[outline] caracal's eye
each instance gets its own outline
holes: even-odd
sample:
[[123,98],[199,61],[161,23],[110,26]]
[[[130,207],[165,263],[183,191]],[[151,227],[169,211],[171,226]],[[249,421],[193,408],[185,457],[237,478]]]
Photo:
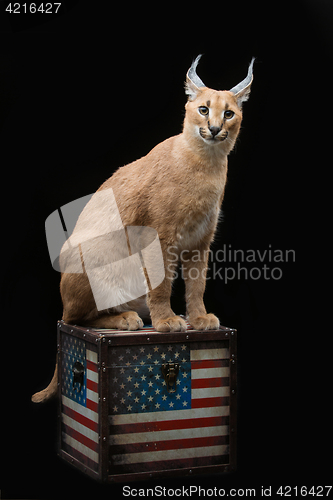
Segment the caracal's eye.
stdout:
[[234,115],[235,114],[234,112],[230,110],[226,110],[224,113],[224,117],[227,119],[231,119]]
[[200,106],[198,109],[200,114],[204,115],[205,116],[209,114],[209,108],[205,106]]

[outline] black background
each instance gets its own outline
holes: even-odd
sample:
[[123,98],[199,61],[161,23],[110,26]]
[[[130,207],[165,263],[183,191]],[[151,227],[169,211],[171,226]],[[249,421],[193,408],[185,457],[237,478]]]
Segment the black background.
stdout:
[[[264,262],[270,267],[282,267],[282,279],[209,280],[206,295],[207,309],[220,317],[221,323],[238,329],[239,369],[238,470],[233,474],[142,483],[139,487],[197,485],[222,488],[256,488],[259,497],[261,487],[329,484],[332,477],[332,443],[329,423],[331,379],[322,333],[315,323],[304,324],[309,312],[299,294],[306,286],[307,266],[298,267],[302,257],[304,221],[309,219],[312,198],[304,184],[313,176],[308,162],[314,128],[313,115],[318,112],[318,97],[313,97],[314,82],[325,82],[332,64],[332,5],[325,1],[277,3],[206,2],[201,5],[190,4],[114,5],[108,9],[99,2],[64,2],[58,17],[6,14],[4,1],[0,5],[0,99],[2,215],[1,222],[2,273],[1,384],[1,454],[0,487],[3,498],[58,498],[64,494],[71,498],[108,498],[121,493],[122,485],[100,485],[69,467],[56,456],[56,401],[40,406],[31,403],[30,395],[46,386],[53,374],[56,349],[56,322],[62,315],[58,273],[51,268],[43,226],[48,215],[60,206],[92,192],[120,166],[147,154],[156,144],[181,131],[186,99],[183,89],[184,76],[194,57],[204,53],[197,72],[208,87],[228,90],[245,77],[251,56],[257,56],[251,98],[245,105],[242,129],[235,151],[230,154],[228,180],[223,208],[224,216],[213,248],[251,249],[262,252],[267,248],[296,251],[297,261],[278,264]],[[175,313],[184,313],[183,283],[176,283],[173,301]],[[244,266],[262,268],[258,262]],[[311,222],[306,235],[311,240]]]

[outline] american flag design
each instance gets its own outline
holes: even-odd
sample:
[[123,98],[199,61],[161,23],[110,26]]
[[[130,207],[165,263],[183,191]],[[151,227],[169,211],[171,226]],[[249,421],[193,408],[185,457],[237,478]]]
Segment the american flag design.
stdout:
[[[153,471],[229,463],[229,397],[230,387],[228,342],[222,341],[162,344],[138,346],[117,346],[111,349],[111,364],[109,376],[110,397],[109,402],[109,458],[113,474],[120,474]],[[168,393],[161,369],[162,363],[179,363],[179,371],[177,381],[176,392]]]
[[63,333],[61,345],[61,400],[61,449],[97,473],[99,466],[99,418],[98,373],[98,357],[97,348],[93,345],[77,338]]

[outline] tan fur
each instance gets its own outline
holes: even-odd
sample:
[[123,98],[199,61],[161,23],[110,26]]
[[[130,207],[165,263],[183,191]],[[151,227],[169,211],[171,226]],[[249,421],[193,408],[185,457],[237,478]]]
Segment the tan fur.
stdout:
[[[227,176],[227,156],[234,146],[241,126],[242,114],[237,97],[229,91],[216,91],[206,87],[199,89],[187,78],[187,87],[191,89],[192,94],[186,105],[183,132],[160,143],[146,156],[119,169],[99,188],[98,192],[109,188],[113,189],[123,226],[149,226],[157,231],[161,245],[165,264],[165,279],[158,287],[148,293],[147,302],[153,326],[159,331],[186,331],[186,322],[171,310],[170,301],[173,273],[177,264],[171,260],[167,249],[172,247],[172,251],[183,257],[183,272],[186,288],[187,319],[196,330],[215,329],[219,327],[219,320],[214,314],[207,314],[203,301],[208,250],[213,239],[224,194]],[[105,311],[97,311],[87,274],[62,274],[60,288],[64,308],[63,319],[66,323],[90,325],[94,327],[136,330],[143,324],[138,312],[144,316],[145,298]],[[34,401],[45,400],[55,392],[56,379],[53,379],[49,387],[33,396]],[[223,127],[213,141],[209,127]],[[209,116],[204,116],[197,110],[201,106],[209,107]],[[225,119],[223,113],[226,109],[234,112],[233,119]],[[201,251],[202,259],[191,259],[191,253]],[[92,199],[84,209],[88,221]],[[191,271],[194,267],[199,271],[195,274]],[[103,213],[99,222],[103,225]],[[190,275],[200,277],[191,280]]]

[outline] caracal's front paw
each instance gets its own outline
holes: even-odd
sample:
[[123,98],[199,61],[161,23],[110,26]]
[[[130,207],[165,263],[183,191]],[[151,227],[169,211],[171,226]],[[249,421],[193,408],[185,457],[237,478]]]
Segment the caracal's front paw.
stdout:
[[157,331],[160,332],[185,332],[187,329],[187,325],[185,321],[179,316],[173,316],[165,319],[161,319],[154,322],[154,326]]
[[143,328],[143,322],[142,320],[136,312],[132,311],[128,311],[120,314],[116,317],[117,324],[116,328],[121,329],[134,331]]
[[204,314],[206,315],[202,315],[195,317],[191,317],[189,318],[189,322],[192,327],[197,330],[214,330],[219,329],[220,323],[218,318],[213,314]]

